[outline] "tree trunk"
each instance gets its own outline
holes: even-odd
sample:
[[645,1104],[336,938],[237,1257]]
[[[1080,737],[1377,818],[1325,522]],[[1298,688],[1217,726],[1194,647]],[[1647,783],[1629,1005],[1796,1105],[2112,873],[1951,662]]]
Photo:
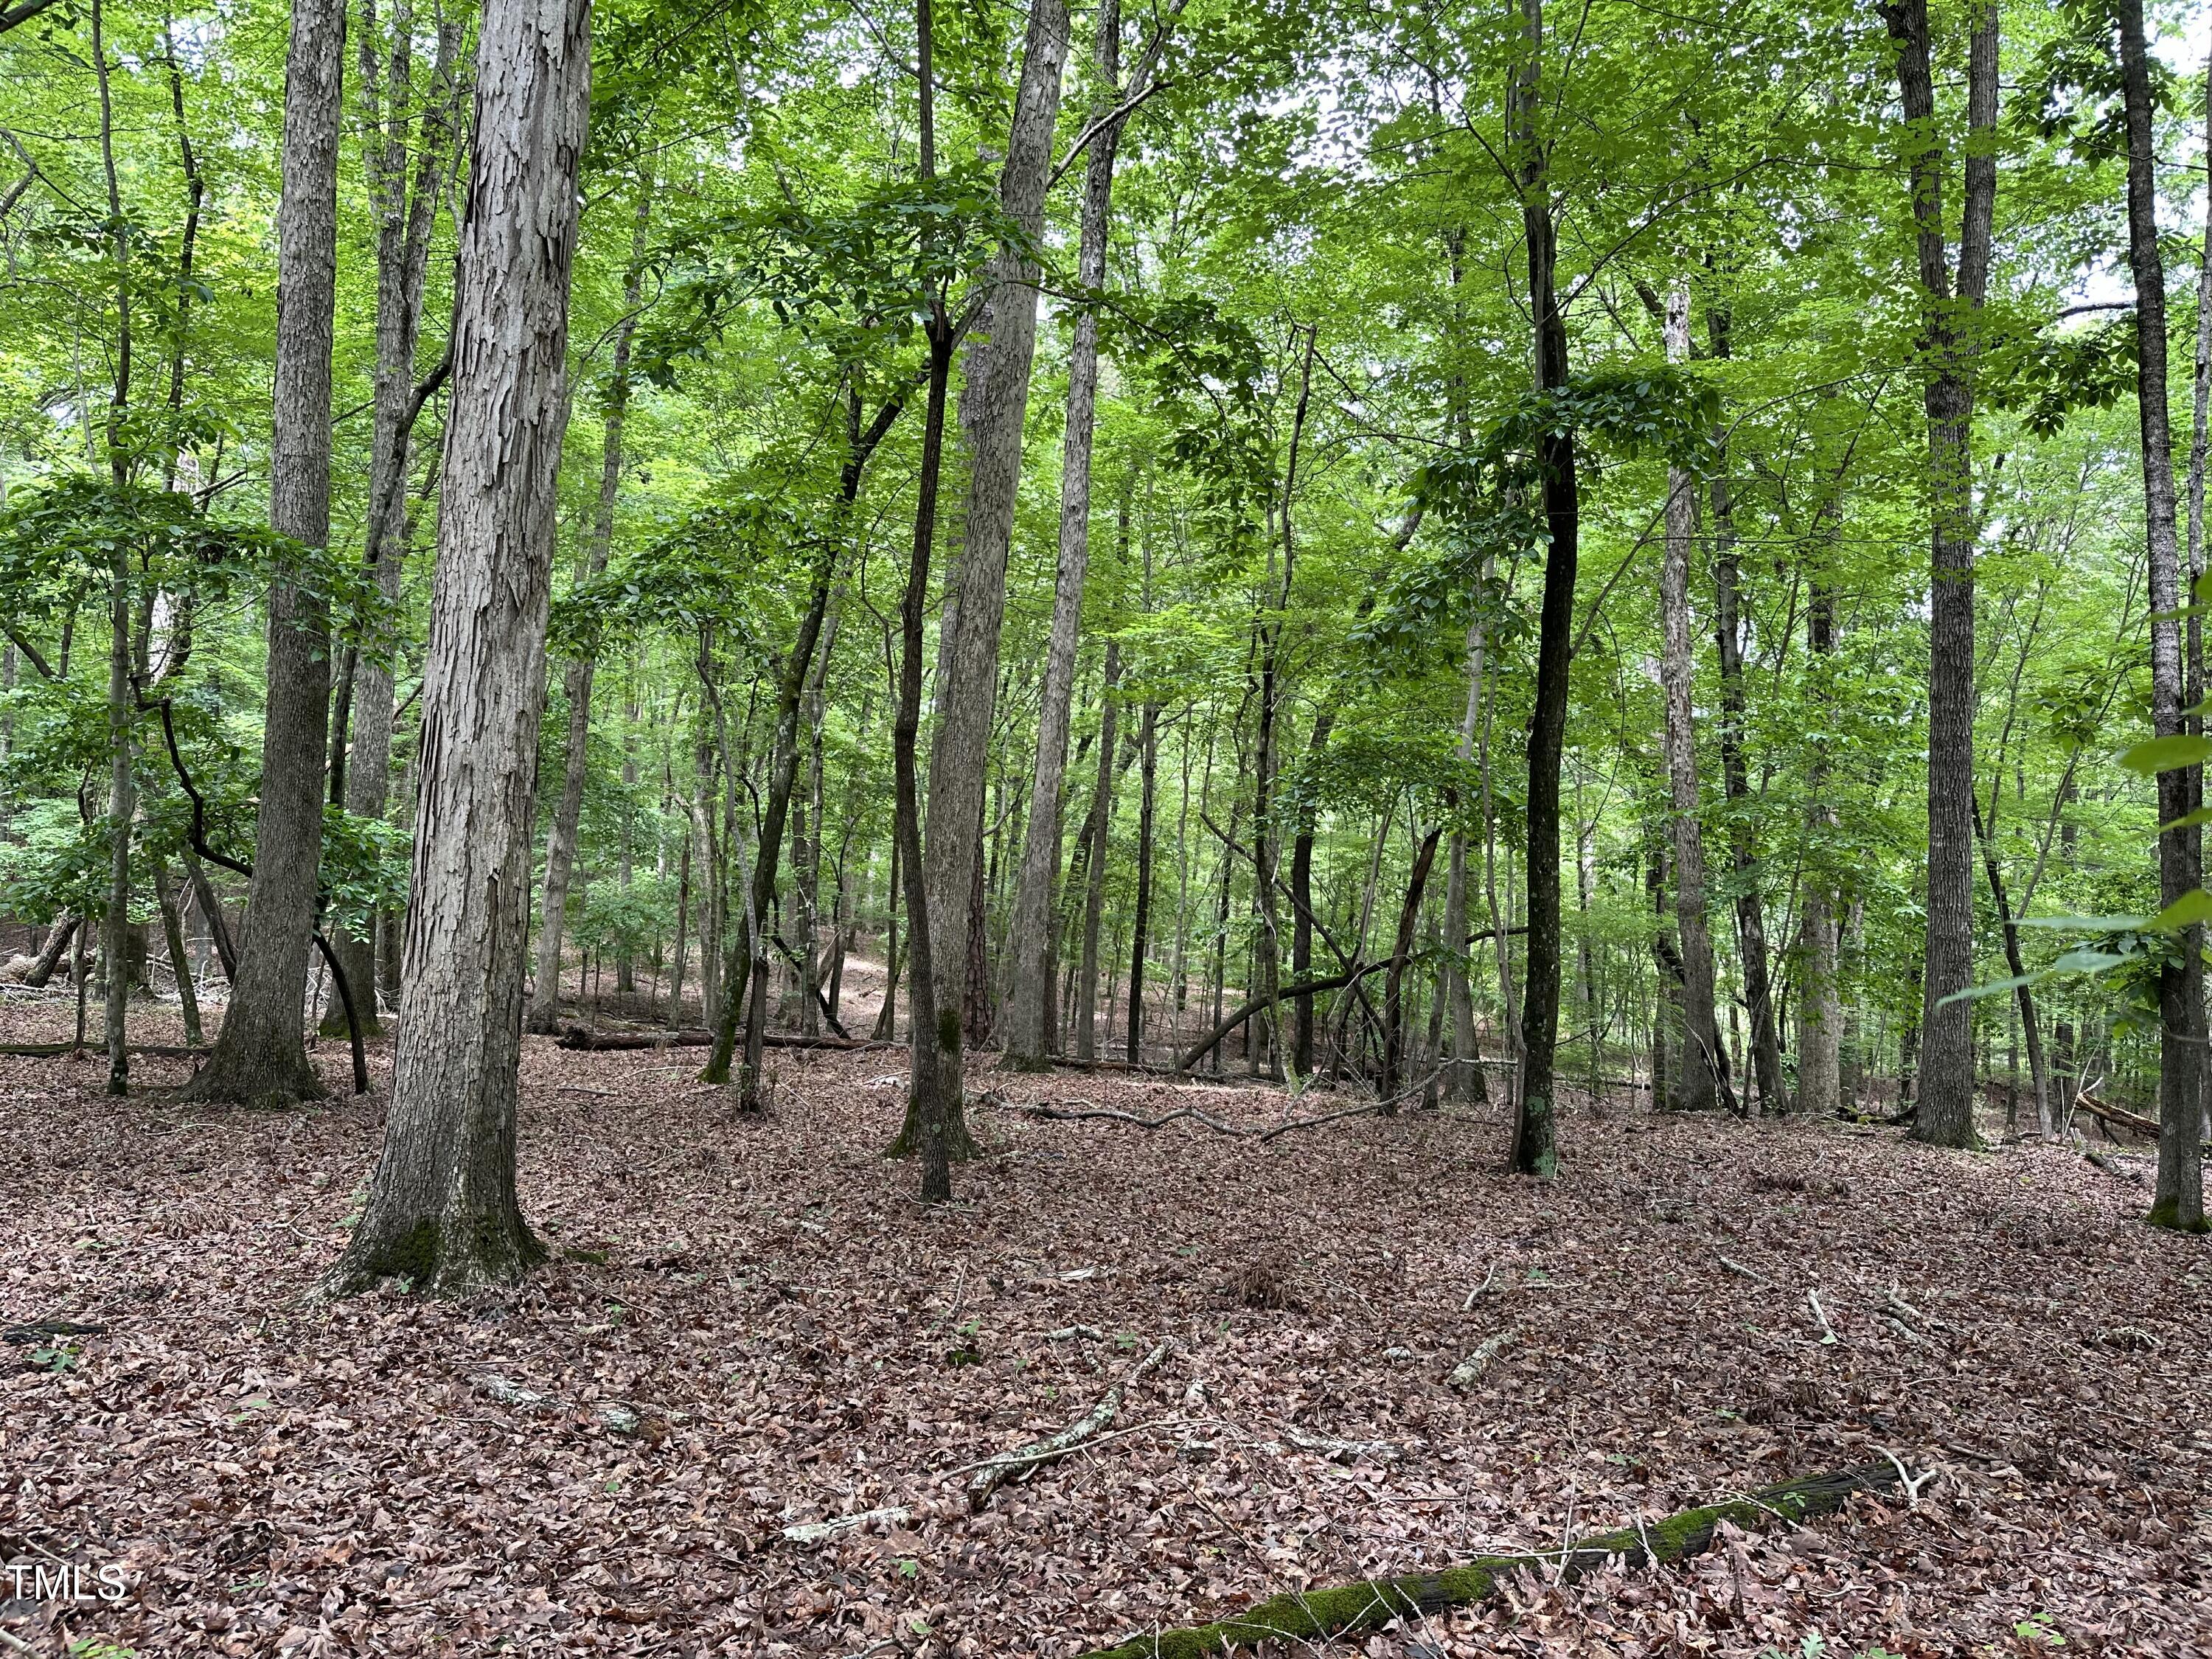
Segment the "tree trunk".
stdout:
[[1386,981],[1382,1041],[1382,1112],[1395,1115],[1401,1080],[1403,1056],[1403,993],[1406,967],[1411,958],[1424,892],[1443,828],[1440,823],[1432,826],[1419,844],[1409,874]]
[[[567,709],[562,787],[548,839],[534,976],[525,1022],[531,1031],[549,1034],[557,1030],[559,971],[567,898],[578,846],[582,798],[587,771],[591,703],[597,658],[588,652],[568,663],[562,676]],[[625,277],[623,314],[614,331],[610,376],[605,395],[600,477],[595,511],[580,579],[586,581],[602,576],[608,563],[622,471],[631,349],[641,294],[653,183],[648,176],[639,181],[629,265]]]
[[[1559,795],[1571,654],[1574,595],[1578,554],[1579,506],[1575,438],[1565,427],[1540,439],[1541,507],[1550,534],[1540,613],[1534,701],[1528,726],[1526,808],[1528,915],[1521,1042],[1522,1069],[1510,1164],[1515,1170],[1549,1180],[1557,1171],[1553,1078],[1561,973]],[[1555,284],[1556,246],[1546,149],[1538,127],[1541,102],[1540,63],[1543,47],[1542,0],[1521,0],[1525,52],[1512,87],[1512,137],[1519,167],[1534,340],[1535,385],[1540,392],[1564,388],[1568,378],[1567,335]]]
[[[993,285],[971,344],[960,411],[972,455],[956,601],[947,618],[930,768],[926,847],[911,848],[913,916],[927,915],[932,933],[926,951],[916,939],[913,961],[934,973],[932,1010],[951,1015],[950,1042],[935,1047],[918,1037],[912,1048],[917,1079],[925,1065],[942,1066],[933,1097],[943,1103],[950,1139],[964,1144],[963,1048],[959,1026],[969,960],[970,905],[999,666],[1000,637],[1036,328],[1038,270],[1020,251],[1007,246],[994,257],[986,280]],[[1004,211],[1032,237],[1040,234],[1070,27],[1065,0],[1038,0],[1030,9],[1000,196]]]
[[[2145,495],[2154,731],[2162,738],[2183,733],[2185,665],[2176,611],[2185,602],[2180,592],[2176,507],[2168,405],[2165,277],[2157,238],[2154,117],[2142,0],[2117,0],[2128,146],[2127,196],[2130,265],[2136,293],[2139,427]],[[2203,1103],[2198,1078],[2206,1037],[2203,958],[2205,929],[2198,923],[2182,930],[2180,961],[2160,966],[2160,1131],[2157,1177],[2149,1223],[2187,1232],[2206,1231],[2201,1167]],[[2199,831],[2185,821],[2197,792],[2190,769],[2178,768],[2158,774],[2159,817],[2165,826],[2158,841],[2161,902],[2170,906],[2197,891],[2201,880]]]
[[[1912,1134],[1928,1143],[1965,1147],[1975,1143],[1971,1006],[1953,998],[1970,987],[1973,969],[1974,511],[1972,495],[1972,341],[1954,313],[1942,210],[1943,149],[1937,137],[1926,0],[1885,1],[1881,9],[1897,52],[1897,73],[1907,131],[1928,366],[1924,390],[1932,514],[1929,736],[1929,849],[1919,1099]],[[1974,8],[1968,59],[1969,124],[1957,296],[1969,310],[1978,311],[1986,289],[1996,181],[1992,135],[1996,114],[1997,6],[1987,0]]]
[[[464,33],[459,21],[441,21],[430,102],[421,118],[411,189],[407,183],[408,131],[414,99],[412,3],[398,0],[391,28],[388,77],[379,88],[374,0],[363,0],[357,46],[371,203],[377,225],[376,361],[365,556],[388,603],[399,599],[409,527],[404,506],[413,428],[419,413],[414,377],[430,236],[444,183],[447,134],[459,114],[461,80],[456,70]],[[381,820],[389,810],[395,699],[391,668],[374,657],[351,653],[355,705],[351,751],[344,773],[345,807],[356,816]],[[331,944],[355,991],[354,1001],[366,1035],[379,1030],[374,917],[358,931],[343,925],[332,929]]]
[[[1017,1066],[1040,1066],[1047,1060],[1054,1035],[1048,1018],[1054,888],[1060,865],[1064,787],[1081,611],[1088,562],[1091,474],[1099,359],[1097,313],[1087,307],[1077,317],[1071,349],[1063,453],[1058,562],[1026,833],[1011,928],[1005,1042],[1006,1057]],[[1106,278],[1112,178],[1123,121],[1111,119],[1091,141],[1080,215],[1078,282],[1085,289],[1103,289]],[[1109,106],[1118,82],[1119,0],[1104,0],[1097,25],[1097,52],[1104,100]]]
[[[1719,739],[1724,795],[1729,804],[1729,836],[1738,945],[1753,1024],[1753,1075],[1761,1111],[1779,1111],[1787,1099],[1753,822],[1745,741],[1747,714],[1741,609],[1741,566],[1734,525],[1733,496],[1728,475],[1725,427],[1715,432],[1716,469],[1711,488],[1715,538],[1716,637],[1721,682]],[[1724,307],[1709,308],[1708,331],[1714,357],[1730,356],[1730,323]]]
[[453,390],[444,451],[445,491],[424,678],[418,806],[401,1016],[385,1142],[364,1214],[327,1285],[340,1294],[398,1278],[417,1290],[453,1294],[514,1280],[545,1254],[524,1222],[516,1194],[515,1123],[530,899],[531,822],[562,445],[568,409],[564,372],[570,270],[577,227],[577,174],[589,107],[589,0],[568,0],[563,8],[489,0],[481,17],[475,155],[457,264]]
[[[1804,948],[1799,993],[1798,1110],[1812,1116],[1832,1117],[1842,1105],[1841,1042],[1843,1013],[1838,995],[1838,917],[1820,849],[1815,847],[1806,883],[1802,926]],[[1832,592],[1817,575],[1813,581],[1808,611],[1808,641],[1815,666],[1816,684],[1834,649],[1834,602]],[[1828,775],[1826,756],[1819,757],[1808,789],[1814,802],[1813,818],[1816,830],[1832,832],[1838,823],[1833,809],[1824,799]]]
[[[1683,977],[1683,1059],[1674,1104],[1684,1110],[1709,1110],[1724,1103],[1733,1107],[1715,1018],[1715,965],[1707,920],[1706,878],[1692,715],[1694,674],[1689,610],[1690,559],[1698,526],[1694,480],[1685,470],[1669,468],[1659,597],[1663,643],[1660,666],[1665,706],[1662,739],[1669,796],[1677,928]],[[1665,309],[1666,346],[1670,362],[1687,361],[1689,340],[1689,293],[1680,283],[1668,295]]]
[[1139,1064],[1143,1026],[1146,958],[1148,945],[1154,847],[1158,702],[1146,703],[1140,724],[1140,800],[1135,900],[1128,989],[1127,1058],[1132,1066]]
[[204,1042],[193,969],[187,956],[177,897],[165,861],[157,859],[153,862],[152,877],[164,933],[164,939],[179,994],[182,1020],[188,1046],[198,1047]]
[[1116,695],[1120,672],[1119,641],[1109,639],[1106,649],[1098,751],[1098,773],[1091,803],[1088,836],[1089,846],[1075,1003],[1074,1058],[1086,1062],[1097,1059],[1096,1028],[1100,937],[1111,824],[1119,702]]
[[[270,592],[265,712],[253,867],[241,960],[210,1060],[185,1087],[185,1098],[282,1107],[325,1094],[304,1049],[303,1017],[309,947],[318,911],[330,672],[326,606],[307,592],[281,581]],[[296,542],[319,549],[328,543],[332,351],[337,269],[337,205],[346,16],[343,0],[299,0],[291,15],[283,133],[283,184],[278,214],[278,309],[274,384],[270,529]]]

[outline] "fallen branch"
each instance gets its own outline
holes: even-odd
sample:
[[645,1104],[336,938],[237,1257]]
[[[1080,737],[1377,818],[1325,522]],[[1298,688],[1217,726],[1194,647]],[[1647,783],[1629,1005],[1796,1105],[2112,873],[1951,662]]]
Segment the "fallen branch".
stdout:
[[[2075,1103],[2106,1125],[2124,1128],[2140,1137],[2154,1141],[2159,1139],[2161,1132],[2160,1122],[2100,1101],[2085,1090],[2075,1096]],[[2212,1150],[2212,1142],[2205,1142],[2205,1150]]]
[[[643,1050],[672,1048],[711,1047],[715,1038],[712,1031],[679,1030],[658,1032],[599,1032],[574,1024],[562,1029],[556,1045],[564,1050],[594,1051]],[[766,1048],[853,1051],[906,1047],[902,1043],[830,1037],[815,1037],[770,1032],[761,1038]]]
[[1290,1426],[1283,1430],[1283,1439],[1297,1449],[1322,1455],[1333,1461],[1365,1461],[1377,1464],[1389,1464],[1401,1461],[1405,1452],[1397,1443],[1383,1441],[1356,1441],[1307,1434]]
[[1489,1600],[1514,1573],[1528,1570],[1569,1582],[1616,1564],[1633,1567],[1679,1562],[1707,1550],[1723,1522],[1747,1528],[1778,1520],[1792,1523],[1840,1509],[1853,1492],[1894,1490],[1899,1484],[1899,1469],[1887,1462],[1816,1475],[1765,1488],[1747,1496],[1583,1539],[1559,1552],[1482,1558],[1442,1571],[1278,1595],[1239,1615],[1210,1624],[1144,1634],[1085,1655],[1082,1659],[1213,1659],[1231,1650],[1276,1640],[1312,1642]]
[[1292,1131],[1311,1127],[1375,1112],[1377,1105],[1372,1102],[1335,1111],[1285,1121],[1264,1128],[1229,1123],[1192,1107],[1182,1107],[1152,1119],[1119,1110],[1072,1103],[1067,1105],[1024,1104],[1019,1109],[1028,1116],[1053,1121],[1110,1121],[1125,1122],[1152,1131],[1179,1121],[1194,1121],[1221,1134],[1239,1138],[1250,1137],[1261,1144]]
[[1063,1457],[1103,1434],[1115,1420],[1127,1389],[1158,1366],[1170,1351],[1170,1342],[1164,1339],[1085,1415],[1059,1432],[1042,1441],[986,1460],[966,1486],[969,1512],[980,1511],[1001,1486],[1038,1465]]
[[1450,1372],[1446,1380],[1449,1387],[1463,1392],[1480,1380],[1493,1360],[1517,1339],[1517,1332],[1509,1330],[1498,1333],[1487,1340]]
[[902,1524],[911,1518],[911,1510],[903,1507],[886,1507],[836,1517],[819,1522],[795,1524],[783,1528],[781,1535],[790,1541],[804,1544],[819,1543],[878,1522],[891,1525]]

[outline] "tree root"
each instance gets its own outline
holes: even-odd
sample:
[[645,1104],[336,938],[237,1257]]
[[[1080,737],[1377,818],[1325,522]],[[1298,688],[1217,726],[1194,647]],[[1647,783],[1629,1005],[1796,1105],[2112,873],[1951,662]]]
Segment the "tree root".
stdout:
[[1146,1634],[1085,1655],[1083,1659],[1206,1659],[1273,1639],[1315,1641],[1490,1599],[1513,1573],[1526,1570],[1553,1575],[1565,1582],[1617,1563],[1632,1567],[1678,1562],[1708,1549],[1723,1522],[1747,1527],[1771,1520],[1795,1522],[1840,1509],[1853,1492],[1895,1490],[1900,1486],[1901,1469],[1887,1461],[1801,1479],[1762,1489],[1743,1498],[1681,1512],[1666,1519],[1586,1537],[1556,1553],[1479,1558],[1461,1566],[1273,1597],[1236,1617],[1202,1626]]
[[980,1466],[967,1485],[967,1500],[970,1513],[981,1510],[1001,1486],[1037,1467],[1071,1454],[1103,1434],[1114,1421],[1127,1390],[1159,1364],[1170,1350],[1170,1341],[1163,1340],[1097,1402],[1085,1416],[1045,1440],[994,1456]]

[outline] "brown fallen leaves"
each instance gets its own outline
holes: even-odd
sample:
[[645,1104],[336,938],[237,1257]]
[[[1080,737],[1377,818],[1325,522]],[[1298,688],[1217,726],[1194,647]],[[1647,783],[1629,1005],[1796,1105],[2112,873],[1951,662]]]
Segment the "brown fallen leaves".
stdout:
[[[1183,1103],[1253,1127],[1285,1114],[1279,1094],[1128,1076],[987,1079],[1006,1103],[975,1114],[988,1156],[958,1173],[959,1206],[924,1212],[911,1167],[882,1161],[901,1103],[896,1054],[784,1055],[775,1115],[734,1121],[678,1054],[565,1053],[529,1040],[522,1154],[525,1206],[557,1259],[512,1296],[452,1306],[388,1294],[326,1308],[304,1295],[340,1247],[374,1158],[382,1096],[279,1117],[185,1109],[158,1091],[185,1063],[140,1060],[141,1097],[106,1102],[98,1060],[0,1060],[0,1327],[64,1319],[106,1331],[0,1347],[0,1561],[124,1567],[126,1600],[0,1599],[0,1652],[179,1655],[1072,1655],[1152,1626],[1195,1622],[1281,1590],[1533,1547],[1832,1465],[1893,1455],[1929,1480],[1915,1504],[1863,1502],[1814,1528],[1735,1536],[1692,1566],[1558,1586],[1531,1575],[1503,1603],[1334,1649],[1389,1656],[1889,1654],[2212,1654],[2212,1389],[2205,1364],[2212,1247],[2136,1225],[2139,1191],[2055,1150],[1959,1156],[1828,1125],[1660,1120],[1620,1105],[1567,1115],[1562,1178],[1548,1189],[1499,1176],[1497,1127],[1455,1116],[1356,1117],[1270,1140],[1024,1117],[1022,1100],[1071,1097],[1152,1116]],[[970,1516],[956,1470],[1064,1428],[1164,1338],[1174,1350],[1123,1401],[1111,1437],[1009,1486]],[[1517,1334],[1462,1395],[1446,1376],[1505,1329]],[[54,1004],[3,1021],[9,1038],[55,1035],[66,1015]],[[1257,1263],[1289,1305],[1253,1291]]]

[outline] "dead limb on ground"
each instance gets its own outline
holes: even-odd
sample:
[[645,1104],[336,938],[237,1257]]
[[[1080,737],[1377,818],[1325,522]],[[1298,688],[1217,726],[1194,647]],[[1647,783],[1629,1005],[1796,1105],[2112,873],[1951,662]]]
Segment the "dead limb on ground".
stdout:
[[[715,1034],[707,1030],[673,1030],[655,1032],[636,1031],[599,1032],[572,1024],[562,1030],[556,1045],[565,1050],[592,1051],[647,1050],[665,1048],[712,1047]],[[766,1048],[854,1051],[906,1047],[900,1043],[831,1037],[814,1037],[772,1032],[764,1034],[761,1041]]]
[[1036,1468],[1066,1456],[1099,1437],[1114,1423],[1127,1390],[1157,1367],[1170,1352],[1170,1343],[1164,1339],[1084,1416],[1055,1434],[1035,1443],[994,1456],[977,1466],[966,1487],[969,1510],[980,1511],[1000,1486]]
[[1192,1107],[1180,1108],[1152,1119],[1119,1110],[1073,1102],[1056,1106],[1044,1103],[1025,1104],[1019,1109],[1028,1116],[1053,1121],[1108,1121],[1126,1122],[1151,1131],[1182,1120],[1194,1121],[1218,1133],[1264,1142],[1292,1131],[1375,1113],[1377,1103],[1370,1102],[1343,1109],[1261,1127],[1234,1125]]
[[1084,1659],[1215,1659],[1233,1649],[1271,1642],[1312,1642],[1483,1601],[1498,1595],[1512,1575],[1525,1570],[1566,1582],[1617,1564],[1632,1567],[1679,1562],[1709,1548],[1723,1522],[1747,1528],[1774,1521],[1794,1522],[1838,1510],[1854,1492],[1891,1491],[1919,1485],[1892,1460],[1792,1480],[1736,1498],[1582,1539],[1557,1552],[1483,1558],[1437,1571],[1277,1595],[1236,1617],[1202,1626],[1147,1632],[1084,1656]]
[[[2086,1089],[2075,1097],[2075,1104],[2107,1126],[2123,1128],[2136,1135],[2155,1142],[2161,1133],[2160,1122],[2100,1101]],[[2212,1143],[2206,1143],[2207,1150],[2212,1150]]]

